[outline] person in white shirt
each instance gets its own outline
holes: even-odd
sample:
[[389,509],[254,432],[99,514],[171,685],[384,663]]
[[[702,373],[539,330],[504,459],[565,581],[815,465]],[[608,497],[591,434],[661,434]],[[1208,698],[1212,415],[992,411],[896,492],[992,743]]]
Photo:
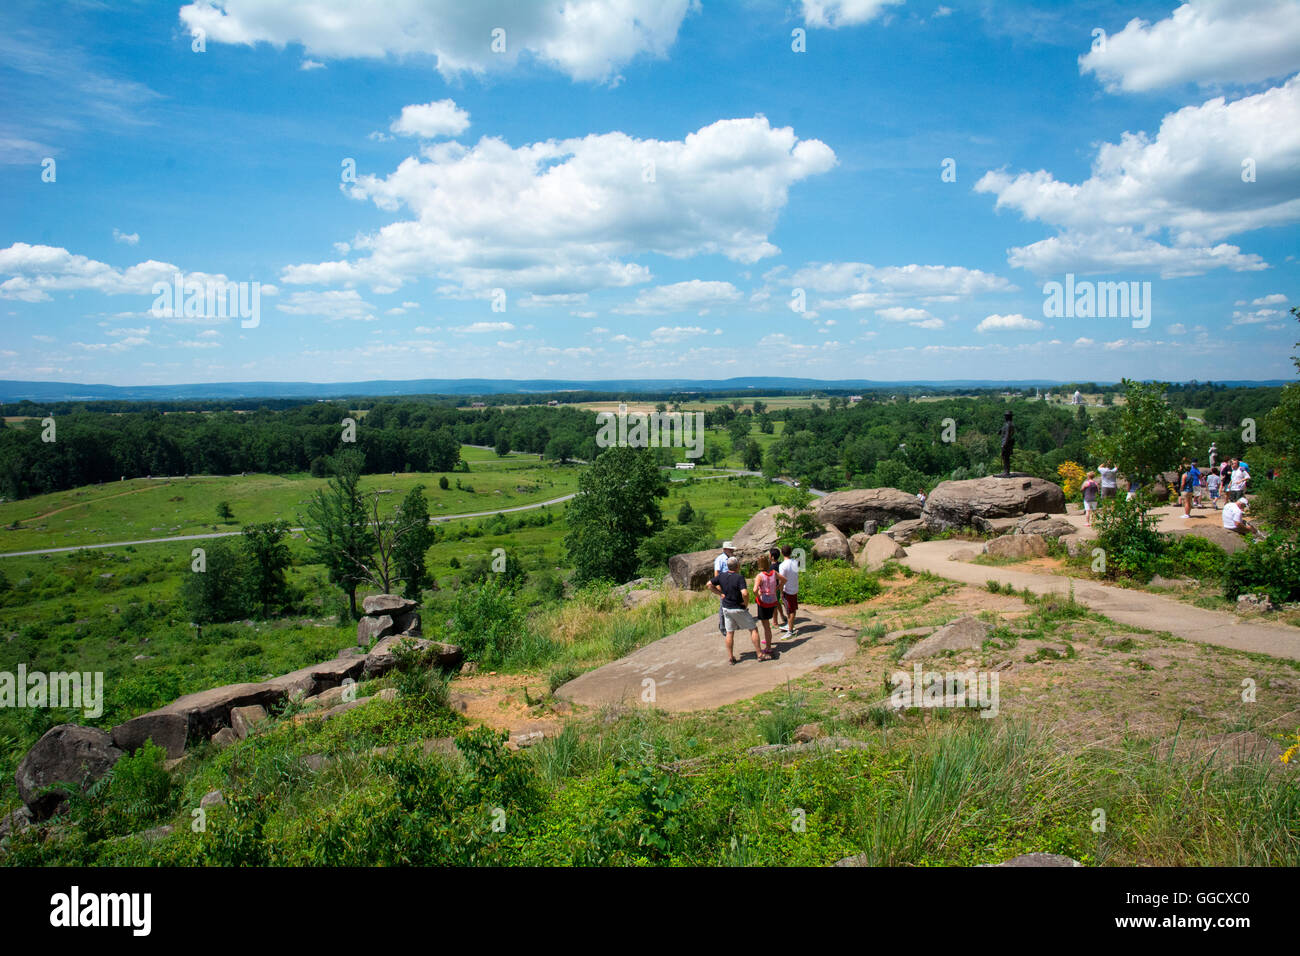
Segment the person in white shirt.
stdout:
[[[734,546],[732,541],[724,541],[722,545],[722,553],[715,558],[713,565],[714,577],[728,571],[728,563],[734,552]],[[727,632],[726,621],[723,607],[720,600],[718,623],[719,631],[725,636]]]
[[799,569],[797,561],[792,558],[792,547],[786,544],[781,550],[784,558],[777,572],[785,580],[782,597],[786,613],[786,623],[783,633],[790,637],[794,636],[795,618],[798,605],[798,587]]
[[1232,472],[1229,487],[1229,498],[1234,501],[1240,499],[1245,490],[1249,476],[1247,471],[1243,468],[1238,460],[1234,459],[1234,468]]
[[1100,480],[1100,499],[1114,498],[1117,493],[1117,476],[1118,470],[1109,460],[1098,466],[1098,473]]
[[1222,523],[1224,528],[1240,534],[1256,534],[1256,528],[1245,520],[1244,513],[1249,504],[1249,500],[1243,497],[1238,501],[1227,503],[1222,510]]

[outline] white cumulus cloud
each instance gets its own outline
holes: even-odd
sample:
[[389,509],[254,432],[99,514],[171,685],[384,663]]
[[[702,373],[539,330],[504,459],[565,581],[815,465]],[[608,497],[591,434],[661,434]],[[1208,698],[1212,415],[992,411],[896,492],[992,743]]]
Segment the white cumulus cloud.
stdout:
[[1001,331],[1033,331],[1040,330],[1045,326],[1041,321],[1028,318],[1020,313],[1003,315],[991,314],[985,317],[976,327],[975,332],[982,333]]
[[[678,141],[642,140],[617,132],[512,147],[496,137],[485,137],[472,147],[449,141],[423,146],[420,158],[408,157],[388,177],[362,176],[349,192],[353,198],[370,200],[386,212],[407,208],[413,216],[351,242],[351,251],[367,253],[362,258],[289,266],[282,279],[293,284],[369,284],[395,288],[406,280],[431,276],[447,281],[440,293],[474,296],[496,287],[541,294],[567,294],[646,283],[650,269],[629,259],[652,252],[676,258],[715,253],[746,264],[780,252],[767,238],[795,182],[829,170],[836,162],[832,149],[818,140],[799,140],[790,128],[773,128],[764,116],[716,121]],[[642,175],[649,162],[657,172],[651,183]]]
[[459,107],[449,98],[424,104],[415,104],[404,106],[399,117],[389,128],[395,134],[430,139],[446,136],[455,137],[464,132],[470,125],[469,113]]
[[694,0],[566,0],[562,3],[525,0],[387,0],[378,4],[341,0],[198,0],[180,7],[179,16],[187,30],[205,29],[208,42],[249,45],[265,42],[279,48],[295,42],[314,58],[430,58],[444,77],[510,68],[522,59],[538,62],[580,81],[604,81],[638,56],[666,57],[688,12],[696,5]]
[[1201,84],[1248,84],[1291,75],[1300,69],[1300,4],[1294,0],[1189,0],[1156,24],[1134,17],[1123,29],[1078,58],[1080,73],[1092,73],[1111,91],[1142,92],[1189,82]]

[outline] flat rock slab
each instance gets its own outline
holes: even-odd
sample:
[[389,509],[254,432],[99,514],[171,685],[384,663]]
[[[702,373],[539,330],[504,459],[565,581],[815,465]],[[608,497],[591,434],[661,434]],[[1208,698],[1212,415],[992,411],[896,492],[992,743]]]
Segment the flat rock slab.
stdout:
[[[825,619],[810,616],[801,608],[797,620],[798,634],[791,640],[775,642],[778,659],[758,663],[747,632],[736,633],[734,647],[739,664],[728,665],[723,637],[718,631],[716,609],[704,620],[583,675],[557,689],[554,696],[584,705],[637,704],[675,712],[717,708],[778,688],[790,680],[821,667],[843,661],[857,652],[856,632]],[[642,699],[651,687],[642,683],[647,679],[653,680],[653,700]]]

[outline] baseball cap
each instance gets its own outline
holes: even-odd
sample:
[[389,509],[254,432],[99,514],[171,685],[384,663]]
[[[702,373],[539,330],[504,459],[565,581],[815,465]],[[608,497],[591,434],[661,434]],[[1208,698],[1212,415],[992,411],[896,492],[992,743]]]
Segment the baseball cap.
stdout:
[[734,544],[732,541],[728,540],[723,542],[721,547],[725,550],[730,549],[734,549]]
[[1242,497],[1237,502],[1240,507],[1244,509],[1248,507],[1249,503],[1248,498]]

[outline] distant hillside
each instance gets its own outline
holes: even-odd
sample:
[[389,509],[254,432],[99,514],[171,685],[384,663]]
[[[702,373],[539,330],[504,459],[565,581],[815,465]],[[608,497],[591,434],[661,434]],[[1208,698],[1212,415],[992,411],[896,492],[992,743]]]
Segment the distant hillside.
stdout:
[[[0,380],[0,402],[106,401],[111,400],[160,401],[192,399],[283,398],[335,398],[359,396],[438,395],[459,396],[542,393],[568,391],[619,392],[712,391],[750,389],[757,391],[876,390],[904,387],[922,387],[940,389],[969,388],[1054,388],[1062,382],[1045,380],[917,380],[913,381],[831,380],[771,377],[747,377],[722,380],[664,379],[562,380],[454,379],[388,380],[336,383],[284,382],[238,382],[168,385],[117,386],[74,383]],[[1217,383],[1230,386],[1285,385],[1285,379],[1259,382],[1233,381]]]
[[[1033,380],[1005,381],[956,378],[952,380],[874,381],[863,378],[841,378],[834,380],[807,378],[750,377],[746,378],[612,378],[600,381],[582,381],[559,378],[532,378],[522,381],[509,378],[414,378],[404,381],[308,382],[297,381],[195,382],[189,385],[87,385],[76,382],[52,382],[0,380],[0,402],[32,402],[169,401],[199,398],[341,398],[359,395],[490,395],[560,392],[719,392],[723,390],[752,389],[756,392],[809,392],[813,390],[874,390],[898,388],[960,389],[965,388],[1056,388],[1061,382],[1037,378]],[[1225,381],[1218,385],[1287,385],[1285,380],[1262,381]]]

